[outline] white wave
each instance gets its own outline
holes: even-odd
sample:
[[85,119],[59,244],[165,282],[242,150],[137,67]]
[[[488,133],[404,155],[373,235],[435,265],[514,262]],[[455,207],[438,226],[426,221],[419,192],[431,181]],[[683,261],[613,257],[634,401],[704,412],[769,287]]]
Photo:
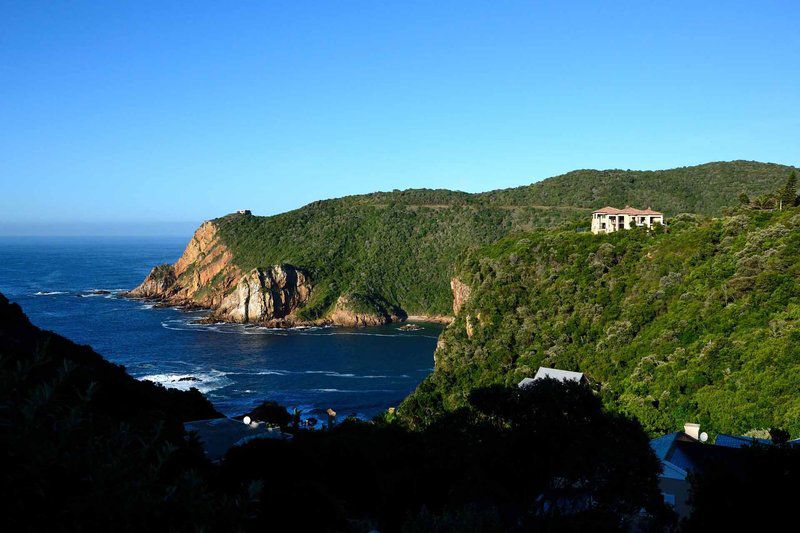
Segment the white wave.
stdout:
[[47,296],[58,295],[67,294],[67,292],[65,291],[39,291],[35,293],[34,294],[34,295],[39,296]]
[[168,388],[172,388],[182,390],[188,390],[192,388],[197,388],[200,392],[205,393],[225,387],[233,383],[227,376],[225,372],[221,372],[213,369],[208,372],[186,373],[165,373],[148,375],[137,378],[143,381],[149,381],[160,384]]

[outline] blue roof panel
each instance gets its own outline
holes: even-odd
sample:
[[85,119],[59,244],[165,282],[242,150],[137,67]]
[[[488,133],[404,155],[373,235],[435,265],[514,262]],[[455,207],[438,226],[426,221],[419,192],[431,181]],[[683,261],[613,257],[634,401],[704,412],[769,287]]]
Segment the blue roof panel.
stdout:
[[773,443],[768,439],[759,439],[751,437],[735,436],[724,434],[720,434],[716,437],[715,445],[719,446],[723,446],[731,448],[740,448],[746,446],[750,446],[756,443],[770,445]]
[[681,432],[674,432],[651,440],[650,445],[659,459],[665,460],[675,440]]

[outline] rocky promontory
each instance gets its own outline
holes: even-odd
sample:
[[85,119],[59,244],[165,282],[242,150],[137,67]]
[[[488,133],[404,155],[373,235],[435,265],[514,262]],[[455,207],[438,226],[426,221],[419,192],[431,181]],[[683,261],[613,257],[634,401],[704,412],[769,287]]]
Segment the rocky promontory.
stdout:
[[284,263],[251,269],[245,272],[234,262],[234,255],[221,238],[215,221],[206,221],[196,231],[179,260],[173,264],[165,264],[154,267],[143,282],[125,296],[153,300],[162,305],[182,307],[198,307],[211,310],[208,320],[265,325],[271,327],[291,327],[309,325],[334,325],[352,327],[374,326],[404,320],[407,314],[377,297],[368,297],[361,294],[340,294],[323,316],[305,317],[302,312],[314,293],[312,274],[302,267]]

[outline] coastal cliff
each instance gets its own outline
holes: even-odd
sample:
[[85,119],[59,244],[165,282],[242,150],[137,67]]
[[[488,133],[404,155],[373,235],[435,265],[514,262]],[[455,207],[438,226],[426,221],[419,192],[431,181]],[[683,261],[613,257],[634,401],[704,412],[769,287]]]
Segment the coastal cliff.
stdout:
[[[316,316],[304,316],[302,312],[314,293],[311,274],[303,268],[285,263],[251,269],[245,272],[235,263],[233,254],[221,237],[216,221],[206,221],[197,229],[180,258],[173,264],[164,264],[154,267],[142,283],[125,295],[129,297],[154,300],[163,305],[206,308],[212,310],[208,320],[258,324],[273,327],[289,327],[309,325],[335,325],[353,327],[375,326],[406,319],[405,313],[380,299],[351,294],[340,294],[326,312]],[[251,216],[238,214],[229,217]]]
[[143,283],[128,293],[126,296],[158,300],[168,305],[185,306],[197,306],[207,308],[216,308],[221,304],[226,295],[242,277],[243,273],[233,262],[233,255],[219,238],[217,225],[212,221],[207,221],[198,228],[178,261],[174,265],[165,264],[154,267]]

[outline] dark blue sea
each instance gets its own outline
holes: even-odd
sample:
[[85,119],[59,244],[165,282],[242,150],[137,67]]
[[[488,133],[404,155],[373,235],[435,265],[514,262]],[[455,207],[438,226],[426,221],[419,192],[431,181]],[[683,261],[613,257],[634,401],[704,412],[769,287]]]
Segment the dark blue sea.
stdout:
[[[433,368],[433,353],[441,326],[425,323],[423,331],[401,332],[396,325],[363,329],[323,328],[300,330],[278,330],[230,324],[201,325],[194,322],[204,314],[168,308],[154,308],[148,304],[119,297],[118,293],[138,285],[156,263],[174,262],[181,254],[188,239],[164,238],[0,237],[0,291],[21,306],[34,324],[90,346],[111,361],[123,365],[132,376],[177,388],[198,387],[225,415],[241,414],[263,400],[275,400],[291,409],[298,408],[307,416],[319,417],[330,407],[342,415],[354,414],[365,419],[399,403]],[[92,291],[111,291],[105,295]]]

